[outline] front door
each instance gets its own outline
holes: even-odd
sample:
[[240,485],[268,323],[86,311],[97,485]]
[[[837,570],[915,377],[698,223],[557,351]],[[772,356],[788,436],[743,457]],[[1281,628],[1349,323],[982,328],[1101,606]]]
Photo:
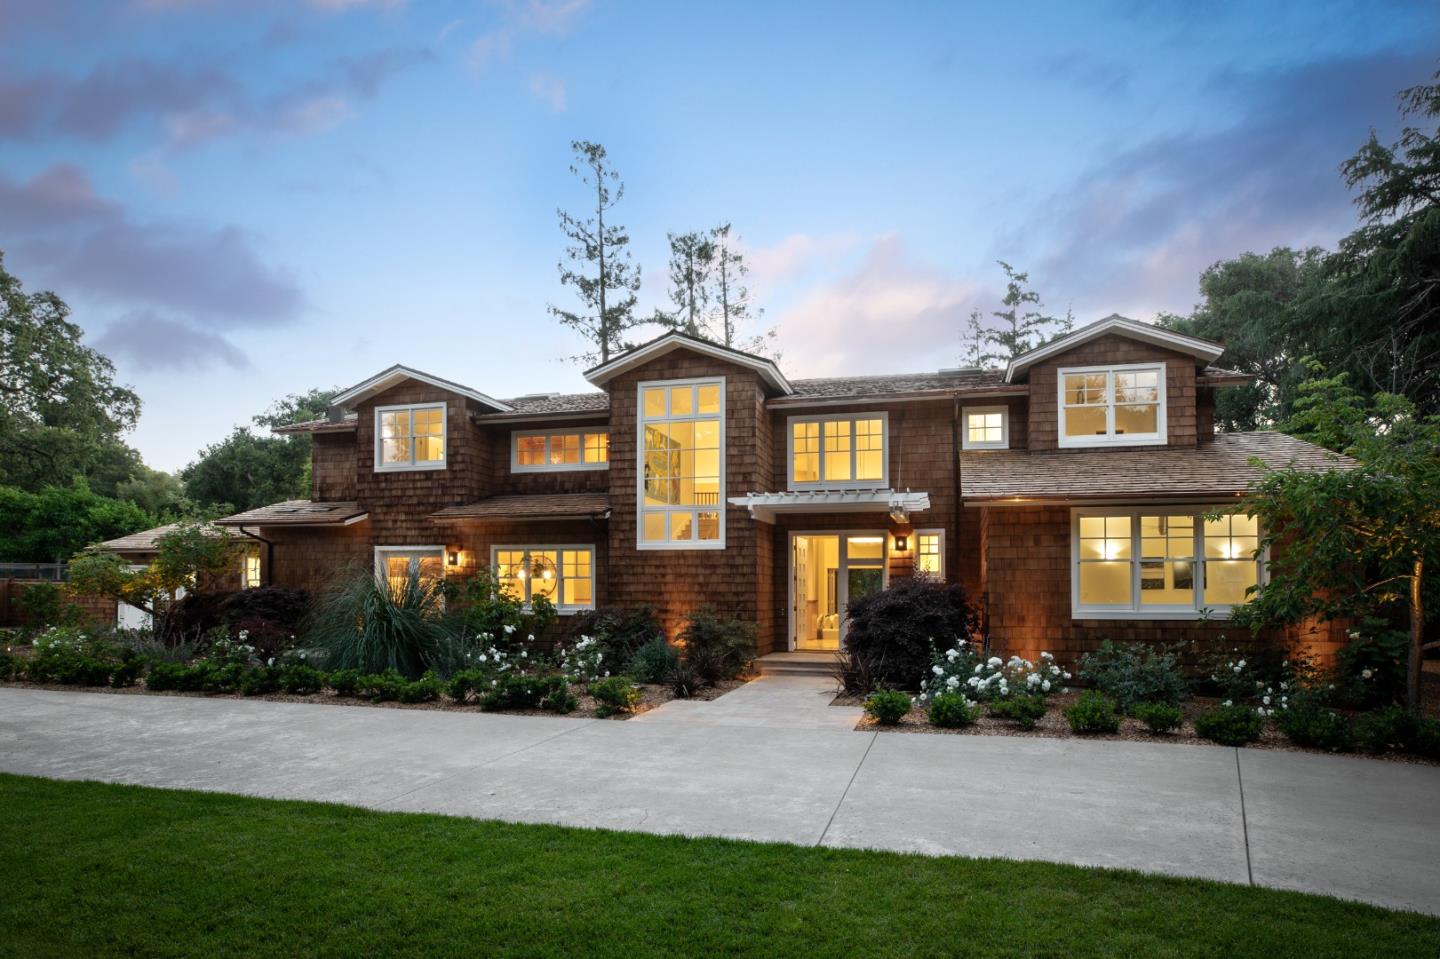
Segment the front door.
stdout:
[[798,650],[839,650],[846,630],[845,611],[849,601],[885,588],[885,563],[885,533],[856,533],[795,534],[792,539],[791,564],[791,648]]

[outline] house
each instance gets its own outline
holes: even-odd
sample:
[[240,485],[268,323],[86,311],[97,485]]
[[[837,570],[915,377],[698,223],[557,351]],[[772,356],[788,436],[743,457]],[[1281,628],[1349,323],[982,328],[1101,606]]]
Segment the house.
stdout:
[[[419,370],[397,365],[339,394],[328,418],[277,429],[314,437],[311,498],[284,502],[218,520],[260,542],[264,581],[316,590],[340,567],[372,564],[379,576],[461,576],[488,565],[521,597],[548,596],[566,616],[601,605],[654,604],[673,631],[688,611],[705,606],[758,624],[760,651],[836,649],[844,639],[846,601],[918,572],[960,582],[980,604],[994,646],[1024,655],[1047,649],[1071,658],[1105,638],[1175,640],[1215,634],[1264,572],[1255,521],[1242,515],[1207,521],[1204,513],[1232,504],[1265,464],[1322,470],[1345,465],[1324,450],[1275,432],[1214,433],[1215,392],[1249,377],[1214,367],[1221,345],[1112,315],[1015,359],[1003,370],[958,369],[918,374],[792,380],[771,360],[671,332],[585,371],[596,392],[499,398]],[[1320,624],[1302,636],[1324,650],[1335,638]]]

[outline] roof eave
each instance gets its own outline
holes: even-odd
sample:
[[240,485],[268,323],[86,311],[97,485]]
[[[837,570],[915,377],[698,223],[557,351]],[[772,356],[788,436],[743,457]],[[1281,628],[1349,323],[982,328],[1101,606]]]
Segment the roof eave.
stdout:
[[600,388],[615,377],[649,361],[681,348],[689,349],[717,359],[755,370],[770,387],[783,395],[794,394],[794,388],[773,361],[671,331],[584,372],[585,380]]
[[1104,335],[1115,333],[1155,345],[1189,354],[1208,363],[1216,360],[1225,352],[1222,345],[1121,317],[1111,317],[1061,337],[1011,360],[1006,367],[1005,382],[1012,383],[1016,376],[1041,361]]
[[499,400],[465,386],[401,364],[397,364],[344,391],[332,399],[332,406],[343,408],[363,401],[407,379],[413,379],[470,398],[499,412],[511,412],[513,408]]

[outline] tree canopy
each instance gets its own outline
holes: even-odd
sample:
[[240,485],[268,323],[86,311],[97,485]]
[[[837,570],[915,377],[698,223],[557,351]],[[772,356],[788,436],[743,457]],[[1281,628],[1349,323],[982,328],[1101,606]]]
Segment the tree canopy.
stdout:
[[997,262],[1006,276],[1006,293],[1002,300],[1002,309],[991,311],[990,316],[994,322],[987,323],[978,309],[970,313],[965,338],[968,345],[965,359],[968,365],[979,367],[1003,366],[1010,360],[1070,331],[1073,325],[1073,318],[1068,311],[1064,318],[1045,313],[1039,293],[1029,287],[1029,274],[1015,270],[1010,264],[1002,260]]

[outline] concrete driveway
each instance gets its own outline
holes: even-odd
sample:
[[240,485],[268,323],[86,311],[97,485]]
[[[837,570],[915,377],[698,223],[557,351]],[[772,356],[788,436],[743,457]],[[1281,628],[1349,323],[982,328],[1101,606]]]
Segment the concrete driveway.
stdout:
[[952,855],[1008,857],[1126,868],[1315,892],[1440,915],[1440,828],[1434,815],[1440,768],[1361,759],[1205,746],[854,732],[855,711],[828,708],[825,680],[762,679],[711,703],[677,703],[628,722],[182,697],[0,689],[0,771],[68,779],[90,779],[518,821]]

